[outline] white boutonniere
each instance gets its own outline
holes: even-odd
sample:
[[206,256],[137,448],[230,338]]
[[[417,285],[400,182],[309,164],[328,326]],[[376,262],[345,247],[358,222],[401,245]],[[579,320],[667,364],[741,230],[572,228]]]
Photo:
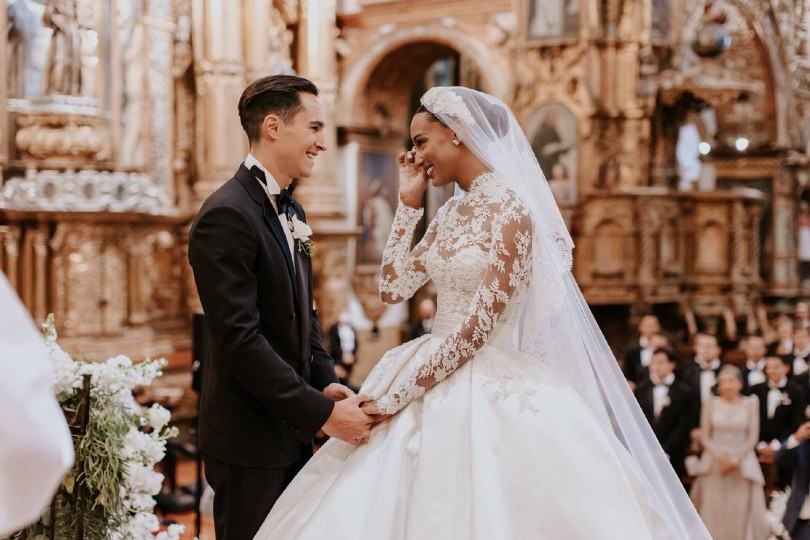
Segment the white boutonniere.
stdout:
[[304,222],[299,219],[297,215],[293,214],[288,221],[292,237],[296,243],[299,251],[309,257],[311,257],[313,245],[309,237],[313,234],[312,229]]
[[661,409],[663,409],[671,405],[671,400],[669,396],[670,395],[666,395],[662,397],[661,402]]
[[780,404],[781,405],[787,406],[791,404],[792,402],[787,393],[783,392]]

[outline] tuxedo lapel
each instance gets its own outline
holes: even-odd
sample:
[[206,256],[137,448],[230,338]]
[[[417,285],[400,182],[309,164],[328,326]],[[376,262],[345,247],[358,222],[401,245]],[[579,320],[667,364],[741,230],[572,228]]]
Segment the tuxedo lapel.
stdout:
[[253,174],[242,164],[236,173],[236,177],[244,187],[253,200],[262,207],[263,215],[264,220],[278,244],[283,254],[290,279],[296,304],[298,304],[298,291],[292,257],[290,253],[288,243],[280,222],[273,206],[266,193]]
[[310,376],[311,332],[311,323],[312,303],[309,265],[303,254],[297,249],[295,249],[295,256],[297,287],[299,292],[298,299],[298,305],[300,332],[302,342],[301,353],[301,372],[302,376],[305,380],[309,380]]

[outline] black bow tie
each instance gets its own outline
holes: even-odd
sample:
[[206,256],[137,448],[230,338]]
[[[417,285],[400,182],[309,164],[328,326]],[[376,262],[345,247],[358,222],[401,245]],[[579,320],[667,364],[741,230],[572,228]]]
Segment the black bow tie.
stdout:
[[[292,203],[296,200],[292,196],[295,187],[291,184],[289,187],[281,190],[279,194],[276,195],[276,207],[278,215],[288,214],[288,210],[292,207]],[[267,186],[267,182],[265,174],[256,164],[250,170],[259,180],[263,185]]]

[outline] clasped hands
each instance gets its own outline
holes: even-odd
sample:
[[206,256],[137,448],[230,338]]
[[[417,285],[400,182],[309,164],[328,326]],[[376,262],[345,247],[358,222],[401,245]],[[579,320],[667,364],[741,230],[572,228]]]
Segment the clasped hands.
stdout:
[[322,390],[326,396],[335,401],[335,405],[329,418],[323,427],[323,431],[331,437],[335,437],[348,443],[356,445],[368,442],[372,427],[388,419],[390,416],[381,412],[373,397],[363,394],[355,395],[353,391],[345,386],[337,383],[332,383]]

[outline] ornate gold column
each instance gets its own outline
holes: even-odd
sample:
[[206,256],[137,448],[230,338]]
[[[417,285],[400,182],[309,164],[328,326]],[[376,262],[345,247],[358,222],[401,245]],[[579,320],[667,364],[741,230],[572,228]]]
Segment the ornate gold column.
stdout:
[[347,308],[350,287],[348,273],[348,239],[356,235],[356,229],[348,225],[346,218],[346,205],[344,189],[334,176],[337,151],[337,118],[336,109],[338,80],[335,47],[336,25],[336,0],[301,0],[299,7],[298,43],[296,69],[300,75],[313,81],[319,89],[319,98],[325,109],[327,152],[318,155],[312,177],[302,181],[295,195],[302,201],[313,224],[315,245],[314,263],[315,273],[315,294],[321,326],[325,329],[335,323],[340,312]]
[[231,177],[237,166],[244,158],[248,151],[247,139],[241,127],[237,113],[238,100],[245,86],[245,77],[242,10],[227,2],[216,0],[202,0],[193,2],[193,38],[195,78],[197,94],[196,113],[196,160],[197,178],[194,188],[194,198],[197,205],[227,179]]
[[337,98],[337,68],[335,54],[336,0],[301,0],[300,7],[297,60],[296,69],[300,75],[313,81],[319,89],[319,98],[325,109],[326,119],[326,143],[328,151],[318,156],[312,177],[302,182],[297,194],[307,209],[309,215],[319,218],[345,218],[345,205],[343,189],[337,184],[334,171],[337,146],[336,104]]

